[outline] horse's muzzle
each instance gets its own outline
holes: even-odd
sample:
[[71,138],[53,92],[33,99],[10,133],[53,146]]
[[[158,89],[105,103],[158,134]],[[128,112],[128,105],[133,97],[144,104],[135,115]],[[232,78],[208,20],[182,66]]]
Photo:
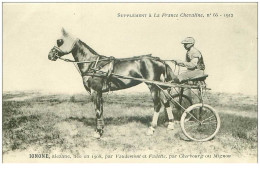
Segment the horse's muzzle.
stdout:
[[49,54],[48,57],[48,59],[52,61],[56,61],[57,59],[58,58],[54,58],[56,57]]
[[59,53],[55,47],[53,47],[50,51],[48,55],[48,59],[52,61],[56,61],[59,57]]
[[52,61],[56,61],[58,58],[58,56],[54,56],[48,55],[48,59]]

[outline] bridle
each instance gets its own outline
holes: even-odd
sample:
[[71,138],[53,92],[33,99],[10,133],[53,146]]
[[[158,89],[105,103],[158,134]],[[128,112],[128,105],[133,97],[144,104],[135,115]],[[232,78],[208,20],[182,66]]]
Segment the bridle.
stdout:
[[[60,56],[62,56],[66,54],[66,52],[65,52],[60,48],[56,46],[54,46],[53,49],[56,50],[55,55],[54,53],[55,58],[63,60],[69,62],[77,62],[72,60],[68,59],[65,59]],[[77,37],[71,46],[70,50],[67,52],[72,52],[72,48],[73,49],[75,45],[79,40]],[[60,53],[63,55],[59,56],[59,54]]]
[[[102,67],[97,68],[98,62],[105,61],[107,61],[109,63],[116,59],[113,57],[103,57],[99,55],[98,54],[94,60],[82,61],[80,61],[80,62],[66,58],[62,58],[63,55],[68,54],[65,52],[60,48],[54,45],[53,50],[55,50],[54,57],[57,59],[55,60],[59,59],[62,60],[66,62],[70,62],[73,63],[80,75],[83,76],[77,65],[79,64],[86,63],[94,63],[94,64],[91,69],[95,73],[97,69],[99,69]],[[72,52],[73,49],[75,45],[79,40],[77,37],[73,43],[69,51],[67,52]]]
[[[96,65],[98,61],[104,61],[111,60],[111,57],[108,57],[107,59],[107,57],[100,59],[100,55],[99,57],[98,55],[96,60],[86,61],[77,62],[77,61],[66,58],[62,58],[62,56],[65,54],[67,54],[59,48],[60,47],[55,46],[52,48],[56,50],[55,55],[54,53],[55,58],[62,60],[66,62],[70,62],[78,64],[85,63],[91,63],[95,62],[95,66]],[[78,38],[77,38],[72,45],[72,46],[69,52],[71,52],[75,45],[79,40]],[[60,56],[59,57],[59,53],[64,54]]]

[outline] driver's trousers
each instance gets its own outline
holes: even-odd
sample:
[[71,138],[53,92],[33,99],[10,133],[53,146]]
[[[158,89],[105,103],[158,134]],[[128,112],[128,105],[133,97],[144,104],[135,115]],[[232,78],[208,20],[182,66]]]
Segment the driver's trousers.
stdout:
[[198,77],[204,75],[204,71],[199,69],[194,69],[196,70],[187,70],[187,71],[182,73],[178,75],[179,82],[183,82],[188,80],[192,78]]

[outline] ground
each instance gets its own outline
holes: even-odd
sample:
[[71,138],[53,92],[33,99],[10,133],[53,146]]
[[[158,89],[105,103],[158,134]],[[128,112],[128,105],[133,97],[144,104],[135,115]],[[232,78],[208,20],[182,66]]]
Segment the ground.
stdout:
[[[151,158],[146,161],[166,161],[175,162],[184,161],[188,162],[192,159],[183,159],[183,154],[193,158],[196,155],[211,155],[211,157],[218,155],[231,155],[231,160],[219,159],[218,158],[208,161],[217,162],[257,162],[257,127],[258,123],[257,114],[257,97],[238,94],[214,93],[209,93],[206,102],[216,109],[219,113],[221,120],[221,127],[219,132],[213,140],[205,142],[193,142],[188,140],[183,134],[179,125],[174,131],[167,131],[163,111],[160,115],[159,120],[159,124],[153,136],[146,136],[146,132],[153,115],[153,104],[149,93],[129,94],[122,94],[110,93],[104,95],[104,116],[106,124],[103,137],[99,140],[92,138],[95,125],[95,116],[94,107],[91,102],[90,97],[87,93],[83,94],[69,95],[61,94],[53,95],[34,92],[5,92],[3,95],[3,162],[18,162],[27,161],[31,154],[46,153],[50,155],[69,155],[73,158],[79,156],[83,157],[87,155],[91,156],[101,154],[102,158],[106,155],[119,156],[145,154]],[[179,159],[169,159],[170,155],[177,155]],[[75,162],[81,161],[86,162],[91,161],[87,159],[75,160]],[[152,157],[160,158],[166,155],[166,158],[161,159],[152,159]],[[44,161],[37,159],[38,163]],[[105,161],[101,159],[95,159],[98,161]],[[201,161],[196,158],[195,161]]]

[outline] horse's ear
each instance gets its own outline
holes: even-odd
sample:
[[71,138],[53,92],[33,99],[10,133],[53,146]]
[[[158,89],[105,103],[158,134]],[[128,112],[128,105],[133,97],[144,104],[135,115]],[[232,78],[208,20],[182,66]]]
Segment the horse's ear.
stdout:
[[68,34],[64,28],[63,27],[61,31],[63,36],[68,36]]

